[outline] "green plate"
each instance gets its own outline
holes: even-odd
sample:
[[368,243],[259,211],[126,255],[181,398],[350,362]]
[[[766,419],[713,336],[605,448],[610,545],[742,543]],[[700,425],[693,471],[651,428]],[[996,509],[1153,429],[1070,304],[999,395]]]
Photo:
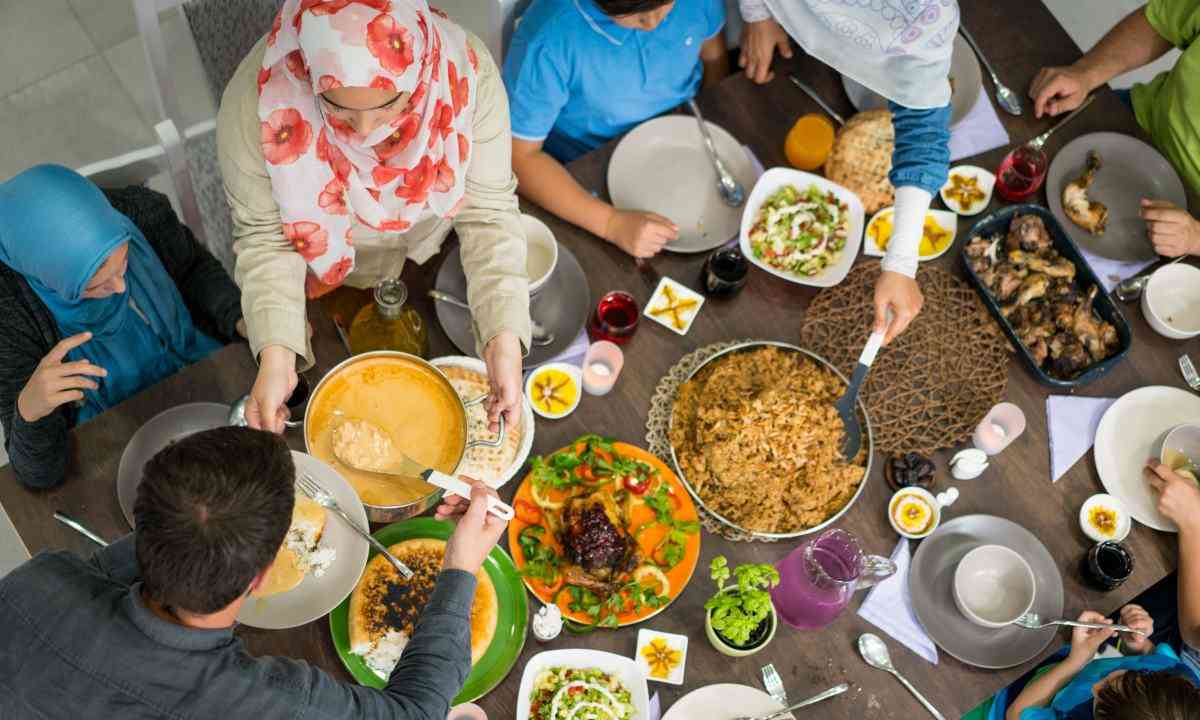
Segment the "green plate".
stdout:
[[[484,656],[473,666],[464,686],[452,704],[459,704],[474,701],[491,691],[508,675],[522,651],[526,636],[527,622],[527,604],[524,587],[512,560],[502,548],[495,547],[483,565],[497,592],[498,612],[496,633]],[[382,689],[387,684],[369,668],[361,657],[350,652],[348,613],[350,600],[349,596],[329,614],[332,636],[337,652],[347,670],[362,685]],[[448,539],[453,529],[451,524],[430,518],[417,518],[388,525],[372,535],[385,546],[416,538]],[[378,554],[372,547],[368,560]]]

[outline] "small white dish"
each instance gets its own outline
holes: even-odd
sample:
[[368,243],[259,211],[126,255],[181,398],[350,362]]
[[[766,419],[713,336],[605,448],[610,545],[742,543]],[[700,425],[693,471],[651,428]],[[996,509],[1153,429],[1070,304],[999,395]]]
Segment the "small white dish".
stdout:
[[534,295],[544,286],[555,270],[558,259],[558,244],[552,231],[539,219],[531,215],[521,214],[521,220],[527,242],[526,272],[529,282],[529,294]]
[[[981,167],[970,165],[959,165],[950,169],[947,182],[942,188],[939,193],[943,203],[952,211],[959,215],[968,216],[977,215],[988,207],[992,199],[996,178],[993,173]],[[966,207],[949,198],[947,194],[948,190],[951,186],[952,180],[955,175],[977,179],[977,185],[980,191],[984,193],[985,197]]]
[[[560,419],[569,415],[578,407],[582,394],[582,374],[580,368],[572,364],[560,362],[542,364],[529,373],[525,383],[525,399],[537,415],[550,420]],[[557,413],[548,413],[541,410],[533,400],[533,388],[535,379],[546,369],[553,369],[565,373],[571,377],[575,385],[575,398],[569,407]]]
[[954,573],[953,587],[955,603],[966,618],[977,625],[990,628],[1001,628],[1011,624],[1031,609],[1036,593],[1036,581],[1030,565],[1021,555],[1007,547],[999,545],[981,545],[968,552],[959,562]]
[[628,658],[607,652],[583,649],[564,649],[541,652],[529,659],[525,666],[518,692],[516,720],[531,720],[531,696],[536,678],[544,670],[555,667],[564,667],[580,669],[597,669],[616,677],[630,693],[635,712],[634,717],[638,720],[649,718],[649,695],[645,675],[635,662]]
[[[641,628],[638,633],[635,661],[648,680],[677,685],[682,685],[684,681],[688,641],[688,636],[662,632],[645,628]],[[669,648],[680,652],[680,661],[671,671],[667,678],[659,678],[652,675],[650,665],[643,653],[644,649],[657,639],[663,639]]]
[[[951,249],[956,241],[958,217],[954,212],[939,210],[928,210],[927,218],[932,217],[942,230],[950,233],[950,238],[946,244],[941,250],[929,255],[919,255],[919,262],[926,262],[939,258]],[[886,250],[879,247],[871,236],[871,228],[877,221],[882,220],[894,215],[894,206],[889,206],[878,211],[867,224],[863,242],[863,255],[875,257],[882,257],[886,256]]]
[[[1089,497],[1081,507],[1079,515],[1080,528],[1088,538],[1096,542],[1112,541],[1119,542],[1125,539],[1131,531],[1132,520],[1124,505],[1120,499],[1112,495],[1101,493]],[[1111,534],[1106,534],[1093,524],[1091,520],[1093,510],[1106,510],[1116,516],[1115,527]]]
[[[921,539],[929,536],[939,527],[942,517],[942,510],[955,502],[959,496],[959,491],[953,487],[935,496],[924,488],[916,487],[905,487],[895,492],[889,502],[888,509],[888,519],[895,532],[903,537],[910,539]],[[923,531],[915,533],[904,530],[899,524],[896,517],[899,504],[908,498],[915,498],[928,507],[931,517]]]
[[1147,322],[1157,333],[1171,339],[1184,340],[1200,336],[1200,268],[1180,263],[1162,266],[1153,273],[1142,295],[1141,308]]
[[[821,176],[788,168],[777,167],[766,171],[755,184],[746,203],[742,217],[739,245],[743,254],[750,262],[774,276],[802,285],[817,287],[832,287],[842,282],[848,274],[856,259],[862,242],[865,214],[861,199],[852,191]],[[750,230],[754,226],[758,212],[767,199],[786,185],[792,185],[803,191],[814,185],[826,192],[831,192],[847,205],[850,219],[845,245],[833,263],[816,275],[806,276],[775,268],[755,256],[750,241]]]
[[[703,296],[669,277],[663,276],[650,299],[646,304],[643,315],[680,335],[686,335],[698,315],[705,300]],[[675,312],[654,312],[665,310],[673,305],[667,295],[668,287],[676,302],[685,301],[695,301],[692,305],[678,312],[678,319],[683,323],[681,328],[674,323]]]

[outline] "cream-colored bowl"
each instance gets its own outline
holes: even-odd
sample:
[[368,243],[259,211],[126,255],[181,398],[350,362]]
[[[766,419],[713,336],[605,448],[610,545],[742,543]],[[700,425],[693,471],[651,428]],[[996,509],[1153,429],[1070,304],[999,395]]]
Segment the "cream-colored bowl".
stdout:
[[529,294],[536,294],[550,278],[557,264],[558,256],[558,244],[551,230],[539,218],[523,214],[521,220],[527,242],[527,252],[526,269],[529,282]]
[[1141,308],[1148,324],[1159,334],[1171,339],[1182,340],[1200,336],[1200,268],[1180,263],[1162,266],[1152,274],[1141,299]]
[[998,628],[1007,626],[1029,611],[1033,605],[1036,593],[1035,577],[1029,564],[1021,555],[1007,547],[999,545],[983,545],[968,552],[960,561],[955,571],[953,586],[955,603],[964,616],[972,622],[983,627]]

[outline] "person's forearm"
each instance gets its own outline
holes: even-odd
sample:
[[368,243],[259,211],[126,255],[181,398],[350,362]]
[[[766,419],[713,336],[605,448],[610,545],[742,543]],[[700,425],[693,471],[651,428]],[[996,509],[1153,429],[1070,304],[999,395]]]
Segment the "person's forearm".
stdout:
[[1179,537],[1178,599],[1180,632],[1186,644],[1193,648],[1200,648],[1200,519],[1194,519],[1189,527],[1182,528]]
[[1087,663],[1074,660],[1069,656],[1064,661],[1027,684],[1005,713],[1006,720],[1018,720],[1025,709],[1033,707],[1042,707],[1048,705],[1054,697]]
[[1074,64],[1084,75],[1091,90],[1126,72],[1139,68],[1156,60],[1171,49],[1171,44],[1153,28],[1147,18],[1144,7],[1132,12],[1109,31],[1094,47]]
[[614,211],[613,207],[595,197],[582,187],[560,162],[542,150],[514,157],[514,168],[519,180],[518,192],[557,216],[598,236],[607,239],[608,223]]
[[26,421],[18,410],[14,410],[6,439],[6,447],[13,472],[17,479],[27,487],[44,489],[56,486],[64,480],[68,454],[66,450],[67,438],[72,424],[70,420],[71,412],[66,406],[58,407],[48,415],[32,422]]

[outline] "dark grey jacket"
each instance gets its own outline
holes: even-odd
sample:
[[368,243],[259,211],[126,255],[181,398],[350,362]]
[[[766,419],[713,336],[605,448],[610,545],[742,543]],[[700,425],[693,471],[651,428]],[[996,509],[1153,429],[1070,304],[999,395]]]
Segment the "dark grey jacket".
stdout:
[[132,534],[85,561],[67,552],[43,552],[0,580],[0,719],[137,720],[144,718],[212,720],[339,719],[446,720],[451,700],[461,688],[470,669],[470,614],[476,577],[463,571],[442,571],[430,601],[384,691],[343,684],[304,662],[287,658],[250,656],[231,630],[190,629],[162,620],[142,603]]

